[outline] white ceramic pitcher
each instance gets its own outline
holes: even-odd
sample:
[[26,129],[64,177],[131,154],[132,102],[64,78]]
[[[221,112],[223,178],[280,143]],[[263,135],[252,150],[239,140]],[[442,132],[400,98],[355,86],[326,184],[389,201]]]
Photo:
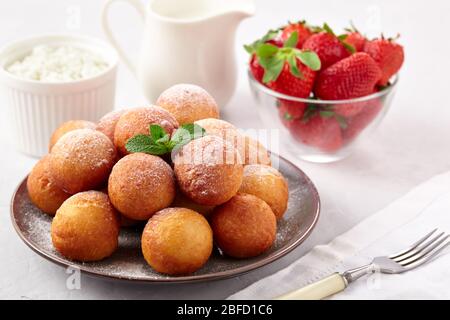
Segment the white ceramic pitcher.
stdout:
[[[189,83],[198,85],[204,88],[212,94],[220,106],[224,106],[232,96],[236,86],[237,68],[234,50],[235,31],[241,20],[254,14],[255,9],[254,0],[151,0],[149,4],[145,5],[139,0],[108,0],[104,8],[102,17],[103,29],[108,39],[117,50],[123,61],[136,76],[149,102],[155,102],[162,91],[175,84],[182,83]],[[134,7],[145,22],[145,27],[139,60],[136,66],[121,48],[112,34],[108,21],[108,12],[112,4],[119,1],[128,3]]]

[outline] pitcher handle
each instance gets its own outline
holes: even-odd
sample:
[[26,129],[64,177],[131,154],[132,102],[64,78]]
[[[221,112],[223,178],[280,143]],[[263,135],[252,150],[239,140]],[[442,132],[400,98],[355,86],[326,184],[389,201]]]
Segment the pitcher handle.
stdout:
[[135,65],[128,56],[119,44],[112,32],[109,24],[108,17],[109,11],[113,3],[120,2],[127,3],[134,7],[141,17],[144,22],[146,16],[145,7],[140,0],[108,0],[105,4],[103,8],[102,15],[102,27],[105,34],[108,40],[111,44],[117,51],[119,55],[122,60],[132,73],[136,76],[136,69]]

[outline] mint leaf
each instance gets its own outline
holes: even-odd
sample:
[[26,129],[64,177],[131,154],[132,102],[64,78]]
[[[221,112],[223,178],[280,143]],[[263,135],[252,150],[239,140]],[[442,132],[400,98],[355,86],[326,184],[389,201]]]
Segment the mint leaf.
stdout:
[[160,144],[163,145],[170,141],[170,135],[167,134],[165,135],[161,138],[156,141],[156,144]]
[[299,40],[299,36],[297,31],[294,31],[290,36],[286,42],[285,41],[284,47],[287,48],[295,48],[297,45]]
[[278,47],[275,46],[271,44],[263,44],[258,48],[256,53],[259,58],[268,58],[274,55],[278,52]]
[[311,51],[299,51],[296,55],[300,60],[300,61],[314,71],[317,71],[321,69],[321,62],[318,56],[315,52]]
[[159,126],[161,125],[151,124],[149,127],[149,129],[150,135],[154,142],[162,138],[167,134],[163,127]]
[[206,134],[206,130],[202,127],[196,124],[185,124],[181,126],[183,127],[182,128],[188,131],[193,139],[196,139],[202,137]]
[[186,124],[177,129],[173,135],[171,140],[171,144],[172,148],[178,148],[186,144],[192,140],[202,137],[206,134],[206,130],[200,126],[196,124]]
[[155,145],[153,139],[148,135],[144,134],[140,134],[138,135],[133,137],[128,140],[126,145],[125,146],[128,152],[134,153],[136,152],[140,152],[152,154],[157,154],[157,155],[166,153],[162,150],[161,146]]

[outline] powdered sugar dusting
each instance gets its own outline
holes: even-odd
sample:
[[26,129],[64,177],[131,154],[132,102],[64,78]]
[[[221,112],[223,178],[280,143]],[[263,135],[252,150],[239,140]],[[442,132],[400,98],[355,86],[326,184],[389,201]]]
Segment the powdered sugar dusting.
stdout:
[[277,237],[271,249],[262,255],[251,259],[233,259],[222,255],[216,247],[212,256],[205,266],[188,278],[183,277],[179,278],[158,274],[149,267],[142,256],[140,245],[140,239],[142,232],[142,227],[128,228],[121,230],[118,250],[110,257],[102,261],[91,263],[80,263],[71,261],[59,255],[53,248],[50,236],[51,217],[43,213],[33,205],[28,197],[26,186],[26,180],[22,182],[13,200],[13,217],[18,231],[30,245],[36,248],[51,259],[55,259],[68,265],[75,266],[85,271],[111,277],[144,281],[159,281],[194,280],[200,277],[211,277],[221,272],[234,273],[239,273],[238,268],[255,269],[256,263],[260,263],[265,259],[271,260],[274,255],[280,254],[289,247],[302,239],[307,231],[316,220],[316,213],[318,209],[318,200],[315,189],[305,175],[292,165],[280,158],[280,171],[286,178],[289,184],[290,195],[288,209],[282,220],[278,221]]
[[96,168],[107,166],[111,166],[116,154],[115,148],[111,141],[102,133],[91,129],[78,129],[67,133],[61,137],[52,149],[52,157],[62,161],[89,168],[93,170]]

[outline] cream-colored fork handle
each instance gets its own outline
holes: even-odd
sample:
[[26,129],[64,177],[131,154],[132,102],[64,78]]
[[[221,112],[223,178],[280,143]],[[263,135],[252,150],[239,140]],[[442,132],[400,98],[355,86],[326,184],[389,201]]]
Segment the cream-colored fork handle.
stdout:
[[276,298],[276,300],[317,300],[325,298],[339,292],[343,291],[347,285],[345,280],[343,276],[339,273],[335,273],[327,277],[314,283],[302,288],[291,292]]

